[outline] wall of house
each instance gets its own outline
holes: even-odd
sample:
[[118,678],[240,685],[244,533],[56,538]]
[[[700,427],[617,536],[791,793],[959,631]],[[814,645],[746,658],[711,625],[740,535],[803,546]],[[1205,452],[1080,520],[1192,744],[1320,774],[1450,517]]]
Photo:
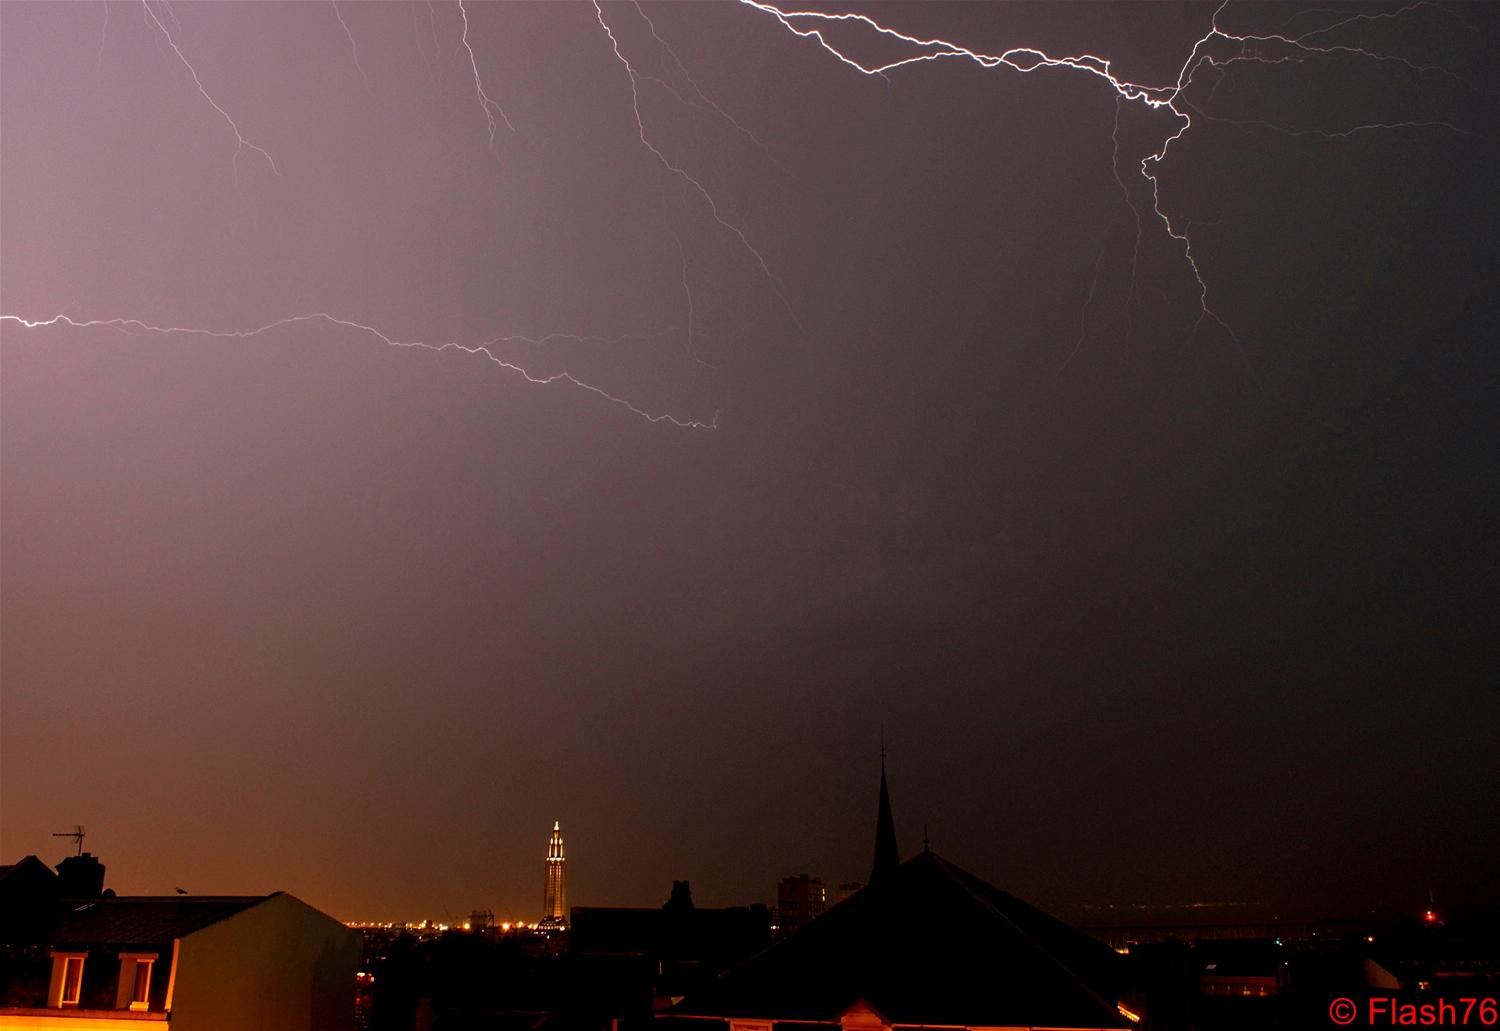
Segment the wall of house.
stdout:
[[349,1031],[353,1024],[355,976],[361,950],[360,934],[291,896],[282,893],[182,939],[170,1011],[172,1031],[249,1031],[276,1027],[279,1031]]
[[169,1026],[158,1013],[154,1018],[126,1017],[111,1011],[50,1010],[27,1013],[16,1012],[0,1013],[0,1031],[159,1031]]

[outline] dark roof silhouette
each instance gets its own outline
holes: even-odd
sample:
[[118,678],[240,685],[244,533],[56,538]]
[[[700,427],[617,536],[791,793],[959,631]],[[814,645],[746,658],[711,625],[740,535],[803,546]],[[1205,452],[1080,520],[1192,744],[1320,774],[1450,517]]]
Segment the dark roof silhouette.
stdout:
[[724,952],[732,953],[731,962],[749,955],[769,940],[770,917],[768,910],[743,907],[716,909],[665,906],[657,908],[572,907],[570,924],[570,950],[576,955],[712,955]]
[[132,897],[64,900],[60,906],[60,916],[47,932],[47,941],[52,944],[108,944],[131,945],[165,944],[232,916],[273,896],[140,896]]
[[857,1003],[865,1003],[889,1023],[1109,1028],[1129,1026],[1116,1011],[1114,983],[1115,954],[1106,946],[930,852],[925,852],[900,865],[880,883],[865,888],[801,930],[725,974],[671,1011],[677,1015],[835,1021]]
[[882,750],[879,797],[873,866],[869,881],[873,885],[893,873],[900,865],[899,853],[895,835],[894,824],[886,778],[884,755]]
[[27,855],[16,863],[0,865],[0,898],[10,898],[8,893],[35,890],[35,885],[56,882],[56,873],[35,855]]

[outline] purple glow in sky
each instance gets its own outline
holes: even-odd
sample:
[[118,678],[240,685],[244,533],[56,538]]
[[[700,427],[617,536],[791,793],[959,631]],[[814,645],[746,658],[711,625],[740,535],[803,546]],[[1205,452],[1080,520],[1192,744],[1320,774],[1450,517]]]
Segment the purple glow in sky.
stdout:
[[1494,136],[1500,22],[1488,8],[1442,3],[867,4],[6,2],[0,22],[0,854],[51,853],[50,832],[83,822],[121,891],[293,891],[348,919],[535,912],[547,828],[567,827],[575,904],[643,903],[686,876],[704,904],[765,900],[780,876],[809,869],[834,883],[864,876],[878,729],[887,728],[898,828],[928,825],[943,854],[1050,908],[1234,898],[1269,907],[1401,905],[1428,892],[1492,902],[1498,797],[1492,762],[1497,472]]

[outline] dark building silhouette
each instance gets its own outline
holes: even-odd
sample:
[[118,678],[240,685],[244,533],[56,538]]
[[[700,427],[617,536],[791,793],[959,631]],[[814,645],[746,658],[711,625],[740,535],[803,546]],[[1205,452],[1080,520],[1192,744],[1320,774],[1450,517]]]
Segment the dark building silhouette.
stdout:
[[688,881],[674,881],[669,899],[659,908],[574,907],[571,916],[569,960],[580,997],[597,1001],[596,1019],[647,1018],[709,983],[713,977],[766,947],[770,941],[771,912],[764,906],[700,908],[694,904]]
[[81,852],[76,855],[67,857],[56,865],[61,895],[71,898],[91,898],[103,896],[106,866],[90,852]]
[[777,917],[778,933],[784,935],[794,932],[823,914],[827,908],[827,891],[821,879],[804,873],[796,876],[785,877],[777,885]]
[[1119,1005],[1119,958],[1110,948],[925,849],[904,864],[899,861],[883,760],[871,884],[810,923],[688,997],[665,1017],[697,1031],[731,1027],[731,1022],[795,1022],[798,1027],[882,1028],[897,1024],[960,1027],[1043,1027],[1061,1029],[1131,1028],[1136,1011]]
[[900,862],[886,776],[884,752],[882,748],[881,761],[881,774],[875,838],[874,858],[869,883],[873,886],[900,867]]

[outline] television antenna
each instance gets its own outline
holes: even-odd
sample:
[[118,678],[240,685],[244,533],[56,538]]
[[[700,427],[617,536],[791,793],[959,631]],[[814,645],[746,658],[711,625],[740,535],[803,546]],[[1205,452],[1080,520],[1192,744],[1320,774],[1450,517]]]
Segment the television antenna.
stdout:
[[58,837],[74,838],[75,842],[77,855],[81,855],[83,851],[82,847],[85,835],[85,830],[83,826],[75,824],[74,829],[69,832],[54,832],[51,836]]

